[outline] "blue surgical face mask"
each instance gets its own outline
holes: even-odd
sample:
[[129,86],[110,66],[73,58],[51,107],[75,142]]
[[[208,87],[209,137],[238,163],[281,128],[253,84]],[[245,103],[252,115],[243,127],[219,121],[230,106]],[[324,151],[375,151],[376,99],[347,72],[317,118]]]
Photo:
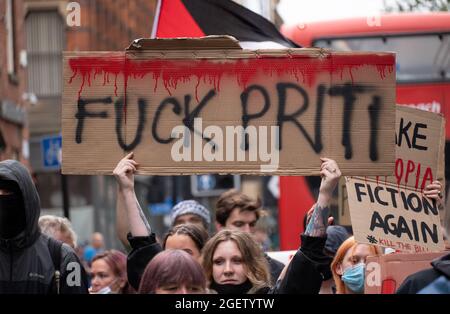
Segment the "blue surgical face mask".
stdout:
[[341,278],[344,283],[351,291],[355,293],[362,294],[364,291],[365,268],[365,263],[360,263],[356,265],[348,268],[344,271],[342,276]]

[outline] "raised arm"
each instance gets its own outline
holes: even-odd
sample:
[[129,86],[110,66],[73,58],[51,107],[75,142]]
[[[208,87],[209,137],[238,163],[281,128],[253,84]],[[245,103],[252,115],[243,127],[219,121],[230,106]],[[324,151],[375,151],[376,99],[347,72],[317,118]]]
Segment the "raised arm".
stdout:
[[337,164],[334,160],[326,158],[321,158],[322,162],[320,173],[322,177],[318,199],[308,224],[304,233],[305,235],[315,237],[325,237],[328,224],[328,220],[330,209],[330,204],[333,194],[333,192],[339,181],[341,174],[340,170]]
[[129,250],[130,247],[127,239],[127,235],[129,231],[129,225],[127,212],[124,203],[124,199],[123,195],[120,191],[119,185],[117,185],[117,189],[116,214],[116,232],[119,239],[126,249]]
[[126,217],[126,221],[128,221],[128,229],[122,222],[118,222],[117,226],[120,238],[122,242],[123,232],[130,231],[132,236],[136,237],[139,236],[149,236],[151,232],[151,229],[145,216],[137,200],[134,189],[134,174],[138,166],[137,162],[133,160],[133,153],[130,153],[121,160],[120,160],[113,173],[118,183],[117,210],[117,218],[121,219]]

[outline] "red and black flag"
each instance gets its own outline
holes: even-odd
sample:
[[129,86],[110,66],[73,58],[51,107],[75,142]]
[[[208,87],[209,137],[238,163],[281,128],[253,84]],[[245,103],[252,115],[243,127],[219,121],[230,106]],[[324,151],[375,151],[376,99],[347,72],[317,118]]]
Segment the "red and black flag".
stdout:
[[298,47],[295,43],[284,37],[272,23],[263,17],[230,0],[159,0],[152,33],[152,38],[194,37],[201,37],[209,35],[230,35],[239,40],[241,46],[246,49],[266,49],[275,48]]

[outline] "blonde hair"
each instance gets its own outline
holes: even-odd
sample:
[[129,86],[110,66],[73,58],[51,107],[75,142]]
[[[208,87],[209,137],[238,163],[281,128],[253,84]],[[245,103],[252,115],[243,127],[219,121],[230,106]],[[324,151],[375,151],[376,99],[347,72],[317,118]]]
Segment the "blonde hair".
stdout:
[[252,284],[252,289],[250,289],[249,293],[254,293],[260,289],[267,287],[269,287],[270,279],[270,275],[268,263],[261,249],[250,234],[241,231],[233,230],[222,230],[210,239],[206,244],[203,250],[202,263],[207,279],[210,283],[213,281],[213,257],[217,247],[220,243],[228,241],[233,241],[237,246],[241,254],[247,278]]
[[[347,291],[344,283],[341,278],[341,275],[337,274],[337,269],[342,263],[346,254],[350,249],[354,250],[357,245],[363,244],[356,242],[353,236],[343,242],[340,247],[339,247],[331,264],[331,269],[334,281],[336,286],[336,290],[337,294],[345,294]],[[365,245],[369,246],[372,255],[377,256],[382,254],[381,248],[377,246],[368,244],[364,244]]]
[[67,218],[51,215],[45,215],[40,217],[38,222],[41,232],[51,237],[56,239],[57,234],[58,230],[60,233],[68,236],[70,242],[65,242],[70,246],[75,249],[77,246],[77,236],[72,227],[71,222]]

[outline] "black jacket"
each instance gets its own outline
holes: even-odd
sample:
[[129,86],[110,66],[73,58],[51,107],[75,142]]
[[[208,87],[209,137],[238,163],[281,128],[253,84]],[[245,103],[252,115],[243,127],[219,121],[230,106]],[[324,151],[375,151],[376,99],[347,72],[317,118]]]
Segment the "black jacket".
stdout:
[[284,278],[279,282],[277,284],[271,292],[275,294],[318,294],[322,285],[322,281],[331,278],[331,273],[330,266],[332,258],[324,254],[324,248],[326,240],[326,237],[313,237],[302,235],[302,245],[291,260]]
[[268,255],[265,253],[264,255],[269,265],[269,269],[271,277],[271,285],[274,285],[276,282],[280,274],[284,268],[285,266],[283,263],[277,260],[273,259]]
[[405,280],[399,288],[396,293],[399,294],[415,294],[427,286],[440,277],[445,276],[450,282],[450,253],[444,256],[431,262],[432,268],[420,271],[409,276]]
[[155,234],[153,232],[150,236],[134,237],[129,233],[127,237],[129,242],[132,249],[128,255],[127,262],[127,269],[128,281],[135,290],[138,290],[141,278],[147,265],[153,258],[155,256],[163,250],[160,244],[156,240]]
[[[24,202],[26,223],[25,230],[12,239],[0,239],[0,293],[45,294],[51,293],[54,288],[54,278],[55,270],[48,246],[48,237],[40,233],[38,225],[38,220],[40,213],[40,203],[38,194],[27,169],[17,161],[7,160],[0,163],[0,179],[15,181],[20,188]],[[84,270],[72,248],[65,244],[61,247],[60,284],[60,294],[69,294],[88,293],[86,276]]]

